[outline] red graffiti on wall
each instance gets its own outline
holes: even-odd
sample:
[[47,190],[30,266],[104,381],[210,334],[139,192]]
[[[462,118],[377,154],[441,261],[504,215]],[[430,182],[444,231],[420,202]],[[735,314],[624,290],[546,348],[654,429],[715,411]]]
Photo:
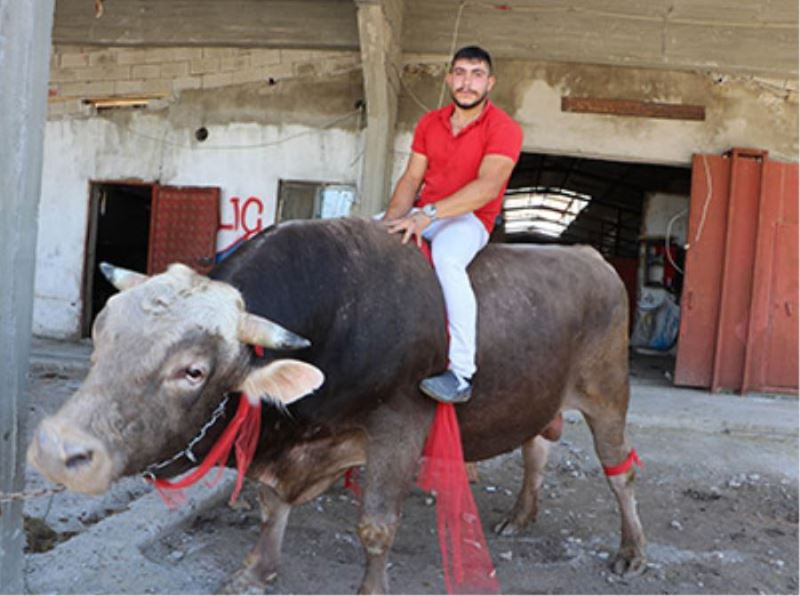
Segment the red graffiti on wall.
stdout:
[[255,196],[251,196],[244,200],[239,197],[233,196],[228,200],[233,209],[233,220],[230,222],[221,221],[219,230],[234,233],[236,237],[229,245],[219,251],[223,253],[238,243],[248,239],[258,233],[263,229],[263,221],[264,205],[262,199]]

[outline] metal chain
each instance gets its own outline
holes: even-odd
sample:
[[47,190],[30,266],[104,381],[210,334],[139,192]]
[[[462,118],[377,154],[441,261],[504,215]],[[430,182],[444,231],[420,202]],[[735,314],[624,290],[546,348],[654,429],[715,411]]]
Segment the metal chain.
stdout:
[[147,467],[144,473],[145,477],[155,478],[155,472],[168,466],[184,456],[193,463],[197,463],[197,458],[191,449],[203,439],[209,429],[217,422],[220,417],[224,415],[226,406],[229,399],[229,394],[225,394],[224,398],[213,412],[211,417],[200,430],[198,434],[188,443],[187,447],[170,458]]
[[[197,458],[191,449],[204,438],[208,431],[225,413],[225,409],[230,396],[229,394],[225,394],[224,398],[213,412],[211,417],[183,450],[179,452],[169,459],[149,466],[145,472],[145,476],[150,476],[155,477],[156,471],[168,466],[184,456],[193,463],[197,463]],[[24,491],[13,493],[0,493],[0,502],[9,502],[14,501],[27,500],[43,496],[54,495],[67,489],[62,485],[56,485],[55,487],[39,489],[31,491]]]
[[25,500],[43,496],[52,495],[63,491],[67,488],[62,485],[57,485],[56,487],[39,489],[31,491],[25,491],[13,493],[0,493],[0,502],[5,502]]

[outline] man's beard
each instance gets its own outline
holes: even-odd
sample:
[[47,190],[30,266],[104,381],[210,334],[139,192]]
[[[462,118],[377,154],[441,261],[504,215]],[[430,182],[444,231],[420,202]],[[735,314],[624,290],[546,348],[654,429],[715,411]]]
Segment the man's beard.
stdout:
[[488,91],[475,100],[468,103],[462,103],[456,98],[455,93],[451,92],[451,98],[457,107],[464,110],[468,110],[476,107],[480,104],[486,99],[488,95]]

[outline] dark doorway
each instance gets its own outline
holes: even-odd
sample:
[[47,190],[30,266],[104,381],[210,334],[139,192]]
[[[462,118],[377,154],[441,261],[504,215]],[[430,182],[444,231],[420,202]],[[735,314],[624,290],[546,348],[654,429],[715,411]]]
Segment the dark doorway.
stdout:
[[105,261],[114,265],[141,272],[147,271],[153,184],[138,184],[91,183],[86,258],[84,269],[82,335],[89,337],[94,320],[109,298],[117,291],[99,272],[98,263]]
[[[493,238],[507,242],[587,244],[596,248],[617,271],[626,286],[631,316],[632,376],[669,383],[674,365],[675,345],[669,338],[677,339],[677,307],[680,303],[683,257],[691,181],[691,168],[532,153],[523,153],[512,175],[505,198],[502,222]],[[675,234],[682,224],[684,234]]]

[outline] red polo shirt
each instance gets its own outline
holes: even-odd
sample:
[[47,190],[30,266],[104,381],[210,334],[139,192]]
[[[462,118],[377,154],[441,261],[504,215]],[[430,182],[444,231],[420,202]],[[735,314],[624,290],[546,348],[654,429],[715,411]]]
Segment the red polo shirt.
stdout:
[[[428,162],[421,192],[415,204],[420,207],[447,197],[478,177],[481,162],[486,155],[497,154],[507,156],[516,162],[520,154],[522,142],[522,132],[520,126],[506,113],[488,101],[480,116],[460,131],[457,135],[453,136],[450,119],[455,109],[454,104],[429,112],[422,117],[416,127],[411,151],[427,156]],[[474,212],[491,234],[497,216],[502,207],[502,201],[507,185],[505,183],[497,196]]]

